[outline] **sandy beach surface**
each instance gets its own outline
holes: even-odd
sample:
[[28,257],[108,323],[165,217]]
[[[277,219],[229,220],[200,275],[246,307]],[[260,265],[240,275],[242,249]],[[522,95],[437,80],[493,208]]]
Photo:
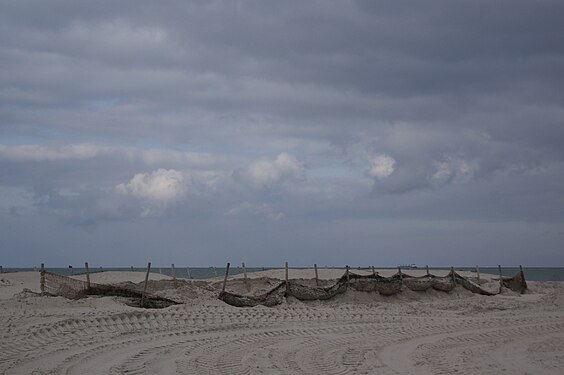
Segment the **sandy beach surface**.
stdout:
[[[170,277],[151,273],[150,292],[183,303],[161,309],[146,309],[130,306],[124,297],[91,297],[75,300],[39,294],[39,272],[0,273],[0,373],[4,374],[454,374],[562,374],[564,367],[564,282],[528,282],[529,291],[522,295],[507,290],[497,296],[479,296],[459,287],[449,293],[432,290],[421,292],[406,291],[390,297],[350,290],[328,301],[301,302],[291,297],[277,307],[236,308],[217,299],[223,277],[206,280],[179,280],[177,288],[164,287],[164,281]],[[285,278],[283,269],[249,274],[250,294],[258,294]],[[104,272],[90,275],[93,283],[142,282],[145,274],[138,272]],[[227,289],[240,294],[247,289],[240,274],[229,279]],[[325,284],[342,275],[343,270],[319,269],[319,276]],[[313,270],[290,270],[290,279],[303,278],[305,283],[312,283]],[[379,270],[382,275],[392,274],[394,270]],[[424,271],[405,271],[415,275]]]

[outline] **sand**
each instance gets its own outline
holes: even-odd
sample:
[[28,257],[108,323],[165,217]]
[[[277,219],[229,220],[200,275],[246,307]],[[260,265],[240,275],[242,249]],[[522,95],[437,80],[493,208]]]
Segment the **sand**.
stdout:
[[[165,289],[161,280],[169,277],[151,273],[151,292],[185,302],[165,309],[142,309],[129,306],[122,297],[90,297],[78,300],[39,295],[39,274],[31,272],[0,274],[0,373],[11,374],[343,374],[561,374],[564,367],[564,282],[529,282],[529,292],[521,295],[508,291],[498,296],[479,296],[458,287],[450,293],[434,291],[418,292],[406,291],[388,298],[377,294],[349,291],[329,301],[301,302],[292,298],[277,307],[235,308],[216,299],[223,278],[204,280],[180,280],[177,289]],[[257,293],[284,278],[283,269],[250,274],[251,293]],[[92,283],[142,282],[144,274],[137,272],[105,272],[92,275]],[[228,289],[235,291],[247,289],[239,275],[229,280]],[[312,279],[313,270],[290,270],[290,278]],[[320,269],[319,277],[327,279],[339,277],[343,270]]]

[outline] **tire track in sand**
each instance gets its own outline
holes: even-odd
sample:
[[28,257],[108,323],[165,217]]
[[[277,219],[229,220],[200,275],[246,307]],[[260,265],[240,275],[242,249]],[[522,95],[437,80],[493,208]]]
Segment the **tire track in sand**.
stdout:
[[[381,310],[372,306],[345,305],[341,307],[285,306],[274,308],[239,309],[228,306],[206,305],[198,307],[176,306],[161,310],[132,310],[127,312],[106,314],[102,312],[83,315],[79,318],[63,318],[55,323],[13,327],[8,338],[0,343],[0,370],[6,373],[31,373],[35,370],[61,374],[102,373],[120,374],[167,373],[205,373],[228,374],[276,373],[321,373],[325,374],[370,373],[396,373],[401,370],[389,354],[391,350],[405,355],[408,373],[420,373],[425,370],[435,373],[463,372],[473,368],[475,372],[487,373],[484,364],[498,370],[507,367],[507,350],[517,349],[535,360],[529,361],[538,373],[550,371],[560,364],[558,356],[531,351],[531,345],[519,345],[519,338],[529,336],[540,342],[557,342],[564,330],[563,315],[557,312],[543,315],[517,315],[508,320],[502,317],[466,317],[455,312],[441,312],[439,316],[428,315],[420,316]],[[455,352],[473,360],[451,360]],[[495,343],[498,350],[491,345],[483,349],[483,342]]]

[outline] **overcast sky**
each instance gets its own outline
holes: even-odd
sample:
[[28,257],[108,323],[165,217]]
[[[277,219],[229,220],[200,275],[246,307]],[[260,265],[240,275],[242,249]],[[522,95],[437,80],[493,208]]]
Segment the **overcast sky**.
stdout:
[[564,1],[234,1],[38,1],[0,1],[0,265],[26,267],[44,262],[51,266],[79,265],[87,260],[93,266],[170,265],[202,266],[246,263],[251,266],[312,265],[394,266],[399,264],[564,266]]

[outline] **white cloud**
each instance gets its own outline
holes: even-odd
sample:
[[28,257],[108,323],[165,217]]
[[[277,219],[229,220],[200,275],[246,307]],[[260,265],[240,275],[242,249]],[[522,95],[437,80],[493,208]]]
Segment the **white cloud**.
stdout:
[[479,168],[476,163],[457,158],[448,157],[445,161],[436,162],[434,163],[435,171],[431,176],[431,181],[436,184],[441,185],[448,183],[466,183],[471,179]]
[[151,216],[160,214],[165,209],[173,203],[181,201],[185,197],[187,190],[186,178],[182,172],[172,169],[159,169],[148,174],[144,173],[137,174],[126,184],[120,184],[116,186],[116,190],[121,193],[133,196],[143,201],[143,216]]
[[251,185],[258,188],[271,188],[286,181],[303,179],[305,174],[305,169],[304,164],[295,157],[286,153],[280,153],[275,160],[262,160],[254,162],[248,167],[244,173],[244,176]]
[[370,160],[371,164],[371,167],[368,173],[370,176],[375,177],[381,179],[389,177],[395,170],[395,166],[396,162],[393,158],[389,156],[384,154],[380,154]]
[[272,207],[265,203],[260,204],[247,202],[244,203],[232,208],[225,213],[225,216],[261,216],[265,217],[270,220],[277,221],[282,219],[286,216],[281,212],[276,212]]

